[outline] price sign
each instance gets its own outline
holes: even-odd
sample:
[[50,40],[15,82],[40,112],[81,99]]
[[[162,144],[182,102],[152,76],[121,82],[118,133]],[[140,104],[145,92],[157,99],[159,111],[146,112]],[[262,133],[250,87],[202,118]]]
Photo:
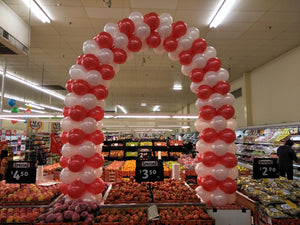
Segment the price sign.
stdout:
[[254,179],[265,178],[278,178],[279,176],[279,167],[277,162],[277,158],[254,158],[253,167],[253,177]]
[[163,181],[164,179],[163,161],[161,160],[153,160],[149,161],[137,160],[136,163],[136,176],[135,178],[137,182],[154,181]]
[[152,158],[152,149],[139,149],[138,152],[138,159],[143,160],[148,160]]
[[5,177],[7,183],[35,183],[36,181],[36,166],[34,161],[8,161],[8,166]]

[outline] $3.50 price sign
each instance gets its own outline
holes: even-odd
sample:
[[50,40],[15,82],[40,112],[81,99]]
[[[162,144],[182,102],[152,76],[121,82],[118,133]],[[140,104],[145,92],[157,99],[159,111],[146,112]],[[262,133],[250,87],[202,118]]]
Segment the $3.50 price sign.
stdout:
[[34,161],[8,161],[8,166],[5,177],[7,183],[35,183],[36,181],[36,166]]
[[254,179],[265,178],[278,178],[279,176],[279,167],[277,162],[277,158],[254,158],[253,167],[253,177]]
[[136,163],[136,176],[135,178],[137,182],[154,181],[163,181],[164,179],[163,163],[162,160],[149,160],[151,161],[143,160],[137,160]]

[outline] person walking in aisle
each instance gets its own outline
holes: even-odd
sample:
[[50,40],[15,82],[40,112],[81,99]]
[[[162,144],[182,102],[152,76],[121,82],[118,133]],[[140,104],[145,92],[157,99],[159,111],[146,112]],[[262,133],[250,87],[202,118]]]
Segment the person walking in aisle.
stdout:
[[292,148],[292,147],[294,144],[294,142],[292,140],[288,139],[283,146],[281,146],[277,149],[277,153],[279,160],[279,172],[280,176],[286,177],[287,175],[287,179],[292,180],[293,178],[293,161],[298,161],[298,158],[295,152]]

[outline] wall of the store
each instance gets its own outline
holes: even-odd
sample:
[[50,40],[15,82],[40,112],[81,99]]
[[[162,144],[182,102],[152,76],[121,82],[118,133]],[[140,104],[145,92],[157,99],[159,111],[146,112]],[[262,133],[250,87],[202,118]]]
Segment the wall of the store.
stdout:
[[250,77],[251,87],[251,100],[253,125],[270,124],[288,122],[296,122],[300,120],[300,106],[299,102],[300,96],[300,47],[298,47],[284,54],[272,61],[260,67],[252,72]]

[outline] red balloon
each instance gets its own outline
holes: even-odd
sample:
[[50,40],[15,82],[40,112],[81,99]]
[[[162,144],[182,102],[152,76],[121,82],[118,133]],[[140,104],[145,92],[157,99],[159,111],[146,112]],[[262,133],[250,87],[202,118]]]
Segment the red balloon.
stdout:
[[231,178],[227,178],[224,180],[219,182],[219,188],[224,192],[227,194],[231,194],[235,193],[237,189],[237,185],[235,181]]
[[101,130],[97,130],[91,134],[87,135],[87,140],[91,141],[92,142],[96,145],[98,145],[102,143],[103,143],[103,142],[105,138],[105,137],[102,131]]
[[220,163],[226,167],[227,168],[232,168],[236,166],[238,161],[237,160],[237,159],[235,155],[231,153],[227,153],[225,154],[221,157],[219,159]]
[[83,95],[88,93],[90,88],[90,86],[87,81],[80,79],[76,79],[72,84],[72,90],[75,94],[79,95]]
[[208,167],[212,167],[216,165],[218,161],[218,156],[217,158],[216,154],[211,151],[206,151],[208,152],[205,152],[200,155],[201,159],[201,161],[204,165]]
[[68,133],[67,138],[68,142],[73,145],[80,145],[85,139],[85,133],[80,129],[76,129],[78,128],[74,129],[73,129]]
[[164,40],[163,45],[164,49],[168,52],[172,52],[176,50],[178,45],[178,43],[175,37],[171,36],[169,37],[168,37]]
[[82,65],[82,63],[83,55],[81,55],[77,57],[76,64],[81,65]]
[[32,112],[31,109],[27,109],[26,108],[25,113],[31,113]]
[[93,154],[95,155],[91,157],[86,159],[85,164],[88,166],[90,166],[96,169],[97,168],[101,168],[99,167],[103,166],[105,160],[102,154],[101,154],[97,152],[98,153]]
[[99,66],[97,70],[99,71],[102,76],[103,79],[106,80],[110,80],[114,78],[115,72],[112,66],[107,64],[103,64]]
[[61,183],[60,186],[60,190],[65,196],[67,194],[67,190],[69,185],[64,183]]
[[129,36],[129,41],[127,46],[128,50],[129,50],[133,52],[137,52],[141,49],[142,45],[142,41],[139,38],[135,36],[131,36],[130,38]]
[[117,48],[113,48],[112,50],[114,57],[114,62],[118,64],[122,64],[126,62],[127,58],[127,56],[126,52],[122,49]]
[[72,85],[75,80],[71,79],[67,81],[65,86],[67,90],[67,91],[71,93],[72,91]]
[[152,12],[151,13],[144,15],[144,22],[150,27],[151,31],[155,30],[159,26],[160,22],[159,16],[156,13]]
[[87,189],[86,190],[91,193],[95,195],[99,194],[103,192],[105,188],[105,182],[100,178],[96,178],[93,182],[87,185]]
[[99,64],[99,60],[95,55],[91,54],[85,54],[82,59],[82,65],[88,70],[95,70],[97,69]]
[[223,116],[224,118],[228,120],[229,119],[233,117],[235,113],[235,110],[233,106],[228,104],[221,106],[217,111],[217,115]]
[[187,25],[182,21],[178,21],[172,24],[172,36],[176,37],[177,38],[181,37],[182,36],[186,33],[187,29]]
[[88,117],[92,117],[93,118],[97,121],[99,121],[103,119],[104,117],[104,113],[105,115],[104,109],[103,109],[99,106],[94,107],[96,108],[91,109],[88,113]]
[[221,67],[221,60],[219,58],[216,57],[208,59],[206,64],[205,69],[207,71],[212,71],[217,72]]
[[79,180],[76,180],[74,181],[69,185],[67,189],[67,194],[72,198],[76,198],[74,199],[81,197],[84,193],[86,188],[84,183]]
[[192,45],[191,50],[193,53],[193,54],[204,53],[206,49],[207,45],[206,41],[203,39],[197,39],[195,40],[194,40]]
[[186,51],[182,51],[179,55],[179,62],[183,65],[187,65],[191,63],[193,58],[193,55],[191,51],[189,50],[184,50]]
[[213,142],[217,139],[218,135],[215,129],[211,128],[207,128],[205,129],[201,132],[201,133],[203,140],[208,143],[212,143]]
[[203,189],[207,191],[211,192],[215,190],[217,188],[218,184],[217,180],[212,176],[211,175],[207,175],[207,176],[202,177],[201,181]]
[[75,105],[71,107],[69,111],[69,115],[72,120],[77,121],[81,121],[87,117],[87,111],[83,106],[77,105]]
[[199,68],[195,68],[190,72],[189,76],[191,81],[197,83],[202,82],[205,74],[205,71],[203,69]]
[[159,46],[161,42],[161,38],[158,32],[152,31],[148,37],[147,36],[146,42],[149,47],[154,48],[155,48]]
[[202,186],[202,177],[197,176],[197,182],[198,186]]
[[219,132],[219,138],[225,142],[229,144],[230,143],[234,142],[236,138],[235,132],[232,130],[228,128],[225,128],[225,129]]
[[65,117],[69,116],[69,110],[70,108],[66,106],[63,108],[63,116]]
[[68,165],[68,161],[69,159],[63,156],[61,156],[60,159],[59,164],[60,164],[62,168],[66,168]]
[[97,43],[100,48],[110,48],[108,49],[112,48],[113,44],[113,39],[111,35],[109,33],[105,32],[102,32],[100,33],[93,38],[96,43]]
[[105,86],[100,84],[101,85],[99,85],[95,87],[94,87],[92,92],[96,97],[98,100],[102,100],[106,98],[108,95],[108,90]]
[[68,166],[69,170],[73,172],[77,172],[83,169],[85,164],[85,158],[80,155],[73,155],[73,157],[72,155],[68,161]]
[[199,112],[199,118],[202,118],[206,120],[210,120],[217,115],[216,111],[214,107],[207,105],[203,105],[205,106],[202,106]]
[[202,162],[201,153],[198,153],[196,157],[196,158],[198,162]]
[[230,84],[228,82],[224,81],[219,81],[213,88],[215,92],[219,93],[223,95],[227,94],[230,90]]
[[67,137],[68,133],[69,132],[65,132],[65,131],[61,133],[60,138],[61,142],[64,144],[68,143]]
[[127,36],[131,36],[135,29],[135,26],[132,20],[128,18],[126,18],[121,20],[117,23],[120,31],[121,32],[127,35]]
[[212,93],[213,95],[213,90],[210,86],[206,85],[202,85],[198,87],[196,91],[197,96],[199,97],[197,98],[204,99],[208,99],[211,95]]

